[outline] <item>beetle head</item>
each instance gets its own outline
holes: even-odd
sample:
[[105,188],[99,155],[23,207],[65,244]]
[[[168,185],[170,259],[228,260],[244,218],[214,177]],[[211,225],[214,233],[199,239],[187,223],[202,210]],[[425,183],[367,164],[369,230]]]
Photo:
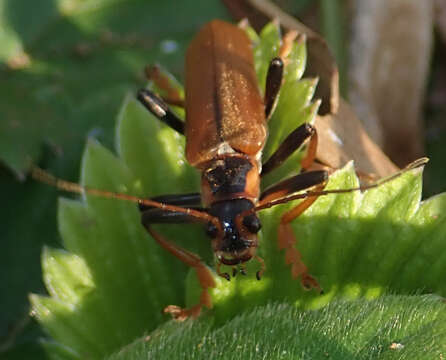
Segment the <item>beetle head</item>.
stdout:
[[219,262],[226,265],[235,265],[243,263],[251,259],[255,254],[258,244],[257,233],[260,229],[261,225],[257,215],[251,211],[254,207],[253,203],[247,199],[233,199],[217,202],[211,205],[209,213],[220,221],[221,229],[217,229],[212,223],[208,224],[207,233],[212,239],[213,250],[217,257]]

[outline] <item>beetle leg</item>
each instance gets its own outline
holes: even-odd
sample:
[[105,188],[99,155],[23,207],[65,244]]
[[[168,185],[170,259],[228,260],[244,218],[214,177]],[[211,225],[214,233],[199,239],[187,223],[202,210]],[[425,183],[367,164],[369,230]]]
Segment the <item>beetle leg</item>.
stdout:
[[283,38],[283,43],[279,51],[279,56],[271,60],[267,73],[265,93],[264,99],[265,109],[265,116],[268,120],[274,108],[281,85],[283,77],[284,64],[284,60],[281,60],[287,58],[292,49],[292,45],[297,36],[298,35],[296,31],[289,31]]
[[[286,33],[285,34],[282,39],[282,44],[279,50],[279,56],[284,59],[287,59],[292,50],[292,46],[295,40],[299,41],[299,35],[297,31],[295,30],[291,30]],[[303,37],[302,33],[300,36]]]
[[198,304],[186,309],[180,307],[175,305],[169,305],[164,310],[165,313],[170,313],[176,320],[183,321],[189,317],[196,317],[200,314],[202,307],[212,308],[212,301],[208,289],[216,286],[214,279],[210,270],[201,260],[199,256],[180,247],[168,241],[161,235],[156,232],[146,223],[144,225],[150,234],[161,247],[162,247],[185,264],[195,269],[202,290]]
[[177,117],[169,108],[167,104],[158,96],[151,91],[146,89],[142,89],[138,91],[137,98],[141,104],[160,120],[177,132],[184,135],[184,122]]
[[285,198],[303,190],[309,189],[318,185],[325,184],[328,179],[328,173],[323,170],[315,170],[317,171],[304,172],[286,179],[276,184],[269,187],[262,192],[260,197],[258,206],[262,206],[267,203],[274,201],[281,198]]
[[[141,221],[143,225],[148,224],[169,224],[196,223],[196,219],[194,216],[183,213],[169,211],[157,208],[150,208],[142,211],[141,216]],[[202,211],[204,210],[201,208],[190,207],[190,209]]]
[[[304,200],[298,205],[282,215],[278,230],[278,245],[280,250],[285,250],[285,263],[291,265],[291,274],[294,279],[300,277],[302,285],[306,290],[316,289],[320,294],[322,290],[316,279],[308,273],[308,268],[302,260],[300,252],[296,248],[297,242],[298,242],[295,236],[290,223],[299,216],[317,200],[318,196],[310,196]],[[315,191],[322,190],[325,185],[316,186]]]
[[272,59],[269,65],[266,81],[264,101],[265,109],[265,116],[267,120],[271,114],[277,99],[278,94],[280,89],[283,76],[284,63],[280,57],[275,57],[277,58]]
[[[151,228],[151,225],[157,223],[191,223],[196,221],[195,217],[184,213],[168,211],[162,209],[145,206],[140,206],[141,216],[141,222],[158,244],[177,258],[187,265],[195,269],[202,291],[199,303],[191,308],[185,309],[175,305],[170,305],[165,308],[163,312],[170,313],[177,320],[182,321],[189,317],[197,317],[200,313],[203,306],[212,308],[212,301],[207,289],[215,287],[215,282],[210,271],[201,260],[199,256],[180,247],[170,242]],[[190,193],[192,194],[164,195],[151,198],[152,200],[171,205],[182,206],[187,206],[196,210],[201,201],[201,196],[197,193]]]
[[[181,213],[148,206],[143,204],[139,204],[139,209],[141,212],[141,220],[143,224],[155,224],[178,223],[191,223],[196,222],[196,218],[186,213]],[[150,200],[166,204],[184,207],[205,212],[204,208],[198,207],[201,203],[201,195],[198,193],[188,193],[186,194],[175,194],[163,195],[150,198]]]
[[261,177],[278,167],[308,140],[309,142],[307,152],[301,163],[301,167],[304,169],[308,169],[314,161],[316,154],[318,138],[316,129],[311,125],[307,123],[304,123],[289,134],[267,161],[262,166],[262,170]]
[[[309,274],[307,267],[302,260],[300,252],[296,249],[297,241],[295,237],[290,223],[299,216],[315,202],[319,195],[311,196],[310,195],[296,206],[282,215],[278,230],[278,245],[280,250],[285,250],[285,263],[291,265],[291,273],[293,278],[300,277],[303,287],[308,290],[314,288],[321,292],[321,289],[316,279]],[[288,197],[297,192],[313,187],[315,192],[321,191],[324,188],[328,178],[328,174],[324,171],[313,171],[311,172],[303,173],[287,179],[265,190],[262,194],[260,198],[259,206],[261,206],[275,200]]]
[[155,84],[159,89],[163,90],[166,95],[160,97],[165,103],[176,106],[184,108],[184,99],[181,93],[172,85],[171,81],[168,76],[161,71],[159,65],[150,65],[145,67],[145,74],[147,79]]
[[[172,194],[156,196],[149,199],[161,203],[172,205],[188,207],[196,207],[200,206],[201,202],[201,193],[188,193],[184,194]],[[140,211],[146,210],[152,207],[141,204],[139,207]]]

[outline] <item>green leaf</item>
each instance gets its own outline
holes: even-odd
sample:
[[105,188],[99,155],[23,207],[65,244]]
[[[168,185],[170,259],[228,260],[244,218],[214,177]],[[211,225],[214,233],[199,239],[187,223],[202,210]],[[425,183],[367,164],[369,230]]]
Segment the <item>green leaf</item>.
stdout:
[[[255,299],[254,305],[261,303],[265,304],[270,300],[289,300],[305,308],[319,307],[326,304],[332,299],[339,296],[351,299],[363,296],[374,298],[390,290],[405,294],[424,289],[444,295],[445,287],[440,277],[446,270],[446,263],[438,247],[433,251],[418,251],[424,238],[426,242],[425,247],[438,246],[446,228],[441,209],[445,204],[446,196],[442,195],[420,205],[421,187],[421,171],[415,170],[403,175],[399,178],[363,194],[357,192],[320,197],[306,212],[293,222],[293,228],[298,242],[297,246],[312,275],[316,276],[324,290],[324,296],[313,292],[306,292],[291,278],[289,267],[284,264],[284,255],[278,248],[276,239],[279,219],[284,210],[292,208],[293,204],[283,205],[279,208],[263,211],[261,217],[263,228],[261,242],[259,249],[265,261],[267,270],[259,286],[254,286],[250,297],[243,294],[249,293],[251,279],[235,278],[230,283],[221,282],[213,292],[216,304],[214,315],[223,320],[238,313],[241,307],[250,307],[250,299]],[[331,176],[326,189],[341,189],[357,187],[359,183],[351,163]],[[435,228],[437,243],[427,238],[433,231],[430,227],[422,225],[427,206],[432,209],[431,201],[436,202],[435,211],[429,215],[436,218]],[[411,261],[416,263],[419,276],[406,277],[404,283],[400,279]],[[256,271],[254,266],[251,273]]]
[[63,302],[74,306],[83,300],[81,299],[94,290],[94,284],[90,272],[82,258],[60,250],[53,250],[49,248],[44,248],[42,257],[45,284],[50,296],[54,297]]
[[25,359],[42,360],[74,360],[79,358],[79,355],[74,353],[71,349],[51,341],[41,339],[30,342],[29,341],[16,346],[10,350],[1,353],[1,360],[21,360]]
[[261,358],[276,359],[428,359],[440,358],[446,349],[444,338],[446,330],[445,319],[446,311],[441,299],[433,296],[386,296],[374,301],[357,300],[353,302],[335,301],[321,310],[301,312],[286,304],[275,304],[257,308],[250,312],[246,312],[220,327],[214,328],[206,321],[189,321],[184,324],[169,322],[149,335],[133,343],[108,359],[119,360],[156,358],[175,359],[257,359]]
[[[0,94],[3,121],[0,125],[0,158],[18,174],[23,174],[31,160],[37,160],[40,156],[42,142],[46,142],[62,151],[68,151],[74,142],[79,142],[93,126],[106,132],[110,130],[110,119],[116,111],[124,92],[141,84],[141,69],[149,62],[164,60],[177,69],[181,68],[184,48],[186,42],[203,20],[224,15],[223,6],[216,1],[201,1],[195,5],[200,8],[200,17],[195,16],[197,11],[186,4],[180,5],[172,1],[159,2],[110,0],[88,1],[71,0],[59,2],[44,0],[36,11],[29,12],[29,3],[22,0],[5,0],[0,15],[0,39],[3,45],[0,51],[0,60],[5,65],[0,71],[3,85]],[[177,39],[174,50],[175,56],[164,50],[163,42],[173,36]],[[172,22],[172,7],[183,15]],[[22,58],[29,58],[28,62],[22,65],[13,65]]]
[[[140,223],[139,212],[135,204],[126,202],[88,196],[83,203],[66,199],[61,200],[59,210],[59,222],[61,234],[66,248],[83,259],[88,270],[79,271],[77,261],[59,256],[55,259],[53,252],[43,258],[45,282],[53,298],[35,296],[31,298],[37,317],[56,340],[69,346],[80,354],[94,354],[99,357],[112,352],[148,330],[153,329],[167,318],[160,311],[166,303],[184,303],[184,283],[187,272],[185,266],[178,262],[172,264],[172,257],[150,239]],[[119,117],[117,136],[121,155],[127,162],[117,158],[98,143],[90,141],[84,154],[82,169],[82,183],[90,187],[123,193],[150,194],[165,193],[174,188],[179,192],[190,190],[197,181],[197,176],[184,161],[183,140],[147,112],[134,100],[129,98],[125,101]],[[202,229],[196,228],[183,235],[180,240],[190,244],[193,250],[210,253],[207,244],[202,241]],[[80,281],[95,289],[87,291],[80,304],[72,304],[77,293],[71,294],[72,289],[85,289],[87,285],[79,286]],[[82,329],[64,325],[68,320],[82,323]],[[161,165],[156,170],[146,166],[148,158]],[[168,229],[165,234],[173,233],[178,235],[178,230]],[[77,274],[80,279],[74,278],[71,274]],[[105,326],[102,332],[97,327]],[[79,338],[79,334],[87,335]]]
[[[240,314],[243,323],[260,325],[245,313],[254,307],[276,302],[295,305],[301,310],[329,306],[318,313],[336,319],[339,310],[336,306],[346,307],[345,316],[362,317],[360,310],[369,305],[363,301],[329,307],[332,300],[365,298],[369,300],[388,293],[403,295],[427,290],[444,296],[445,290],[441,276],[446,269],[442,240],[446,226],[444,210],[446,199],[443,195],[421,204],[421,169],[415,169],[371,191],[322,196],[292,224],[302,258],[325,291],[324,295],[304,291],[298,281],[292,279],[290,269],[277,245],[277,229],[282,213],[296,205],[296,201],[260,212],[263,228],[260,237],[259,255],[265,260],[266,270],[261,281],[257,281],[254,275],[261,265],[256,259],[247,263],[247,277],[238,276],[229,282],[214,274],[218,286],[210,291],[214,305],[200,320],[197,336],[201,339],[211,326],[219,328]],[[69,253],[46,250],[44,258],[45,279],[51,298],[32,295],[33,308],[38,320],[54,339],[73,350],[79,357],[102,358],[123,348],[133,340],[155,330],[170,318],[160,311],[170,304],[182,306],[196,304],[200,291],[195,274],[157,245],[141,225],[137,206],[132,203],[87,195],[81,201],[61,200],[59,210],[59,225],[64,244]],[[82,162],[81,184],[96,189],[143,196],[198,191],[199,175],[184,160],[184,139],[144,110],[132,97],[128,95],[119,113],[116,140],[117,156],[95,141],[88,142]],[[285,87],[301,90],[297,108],[293,108],[294,93],[282,92],[275,114],[271,120],[278,123],[271,131],[271,138],[280,139],[303,122],[312,120],[319,104],[310,100],[315,84],[313,80],[301,80],[302,71],[294,70],[286,75]],[[156,226],[166,238],[201,256],[209,266],[213,265],[210,243],[199,225]],[[326,189],[348,189],[359,185],[352,162],[332,175]],[[416,305],[412,318],[408,322],[418,328],[424,326],[424,319],[436,320],[426,307]],[[169,343],[191,329],[190,322],[182,325],[166,325],[175,327],[174,334],[160,335]],[[444,332],[439,331],[432,348],[438,349],[444,341]],[[399,313],[406,303],[403,296],[395,300]],[[375,325],[365,323],[364,333],[372,334]],[[348,342],[340,348],[340,354],[348,354]],[[301,351],[297,340],[291,344],[293,351]],[[305,52],[297,47],[293,54],[302,57]],[[272,342],[262,338],[262,345],[274,347]],[[291,172],[297,171],[294,163],[294,170],[285,163],[282,167]],[[375,348],[365,347],[368,351],[382,351],[382,347]],[[427,339],[420,337],[419,347]],[[295,64],[303,59],[293,58]],[[297,115],[288,117],[290,111]]]
[[[281,44],[281,38],[280,29],[277,23],[270,23],[264,27],[259,35],[259,41],[254,43],[254,47],[253,51],[257,76],[260,88],[262,92],[265,88],[266,77],[269,63],[274,57],[278,56],[278,52]],[[251,28],[247,30],[248,35],[253,32]],[[253,39],[252,34],[249,38]]]
[[[39,0],[36,6],[27,0],[2,0],[0,7],[0,106],[1,110],[0,133],[0,187],[2,191],[2,250],[0,256],[0,307],[5,310],[0,313],[0,338],[7,338],[11,328],[16,328],[29,313],[28,292],[45,292],[41,279],[40,254],[43,245],[60,246],[56,222],[57,192],[31,180],[24,182],[31,160],[65,179],[74,180],[78,178],[80,160],[87,137],[93,137],[109,148],[113,146],[116,115],[126,94],[144,85],[143,69],[146,64],[159,61],[177,74],[182,73],[185,46],[201,24],[214,18],[228,16],[220,2],[216,0],[200,0],[195,2],[196,7],[184,2],[175,1],[117,0]],[[27,327],[16,336],[17,342],[30,340]]]

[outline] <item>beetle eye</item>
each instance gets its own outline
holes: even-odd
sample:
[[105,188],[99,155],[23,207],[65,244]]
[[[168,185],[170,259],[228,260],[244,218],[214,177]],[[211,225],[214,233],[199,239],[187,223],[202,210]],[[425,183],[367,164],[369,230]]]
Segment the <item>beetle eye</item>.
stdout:
[[216,226],[211,222],[210,221],[207,225],[206,230],[206,234],[211,238],[216,238],[218,234],[218,230]]
[[261,228],[261,223],[257,216],[254,214],[249,214],[251,215],[247,215],[243,220],[243,225],[252,233],[257,233]]

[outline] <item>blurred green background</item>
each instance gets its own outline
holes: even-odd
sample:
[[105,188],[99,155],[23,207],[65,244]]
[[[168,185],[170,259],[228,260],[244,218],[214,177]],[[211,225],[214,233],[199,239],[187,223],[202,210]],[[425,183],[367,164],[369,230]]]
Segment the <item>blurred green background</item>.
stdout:
[[[145,83],[142,70],[145,64],[156,62],[161,64],[182,80],[183,55],[188,42],[201,25],[213,18],[232,20],[222,2],[215,0],[196,0],[192,2],[167,0],[40,0],[33,2],[25,0],[2,0],[0,4],[0,189],[2,204],[0,211],[1,227],[0,278],[0,359],[46,358],[36,339],[44,335],[34,321],[30,319],[27,296],[30,292],[43,293],[40,265],[40,253],[43,245],[59,246],[56,213],[58,192],[54,189],[34,182],[26,178],[27,169],[31,161],[65,179],[77,181],[81,154],[87,139],[93,138],[113,149],[115,118],[125,95],[134,92]],[[436,32],[424,113],[426,132],[419,135],[426,140],[426,153],[432,160],[426,171],[426,196],[445,190],[446,169],[443,165],[446,136],[445,124],[446,106],[438,92],[444,90],[436,79],[446,74],[446,57],[445,44]],[[325,34],[338,60],[341,73],[341,90],[347,95],[348,43],[347,36],[351,2],[331,0],[282,0],[277,3],[284,9]]]

